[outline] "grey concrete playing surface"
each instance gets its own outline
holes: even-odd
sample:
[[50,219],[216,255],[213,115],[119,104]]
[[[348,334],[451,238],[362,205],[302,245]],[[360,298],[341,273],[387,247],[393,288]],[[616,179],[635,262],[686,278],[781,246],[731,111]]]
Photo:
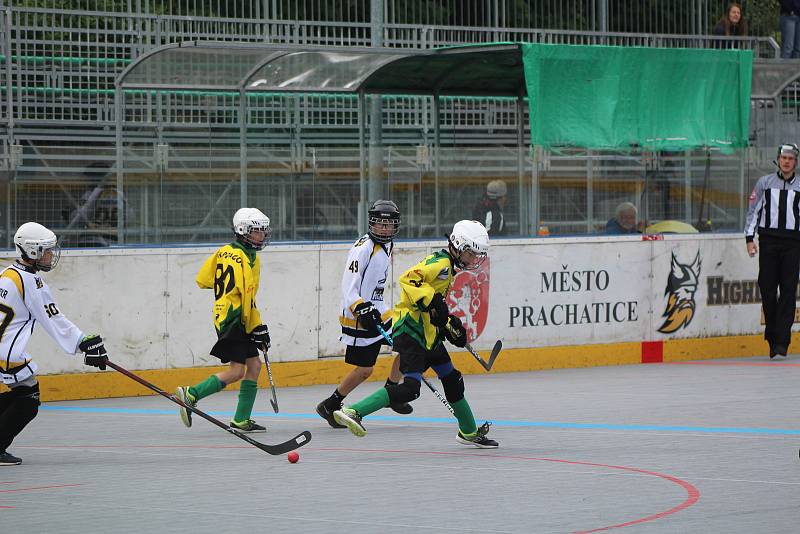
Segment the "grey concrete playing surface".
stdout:
[[[476,418],[495,421],[490,435],[501,443],[497,450],[481,450],[455,442],[456,425],[445,408],[424,386],[411,416],[400,416],[386,409],[365,419],[368,435],[358,439],[345,430],[333,430],[313,412],[316,404],[332,390],[332,386],[278,388],[280,415],[271,414],[268,390],[259,390],[255,416],[270,432],[250,436],[265,443],[279,443],[308,428],[313,440],[299,451],[300,463],[290,465],[285,456],[271,456],[197,417],[191,430],[180,424],[175,405],[161,396],[49,403],[9,449],[25,461],[22,466],[0,467],[0,526],[7,533],[255,533],[441,533],[445,532],[546,533],[612,531],[659,533],[795,533],[800,531],[800,424],[798,420],[800,360],[796,356],[780,363],[761,358],[466,376],[466,388]],[[223,392],[202,401],[199,408],[227,422],[235,406],[236,392]],[[361,385],[348,400],[356,401],[380,385],[374,382]]]

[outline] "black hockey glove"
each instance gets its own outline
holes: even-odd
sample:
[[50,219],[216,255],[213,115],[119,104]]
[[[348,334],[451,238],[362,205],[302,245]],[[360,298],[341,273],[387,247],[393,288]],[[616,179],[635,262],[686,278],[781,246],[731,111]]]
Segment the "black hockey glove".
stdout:
[[435,293],[428,308],[431,324],[440,328],[445,327],[448,321],[449,310],[443,296],[439,293]]
[[106,370],[107,352],[104,346],[102,338],[99,335],[93,334],[84,337],[78,345],[78,349],[84,353],[84,363],[90,366],[97,367],[102,370]]
[[467,332],[460,319],[460,318],[454,315],[449,315],[448,325],[445,329],[445,336],[448,341],[455,346],[461,348],[465,347],[467,340]]
[[249,335],[251,341],[264,350],[268,350],[271,345],[271,340],[269,335],[269,331],[267,325],[262,324],[255,327]]
[[377,325],[382,325],[382,320],[380,312],[375,308],[371,302],[362,302],[354,308],[353,312],[359,323],[367,330],[377,330]]

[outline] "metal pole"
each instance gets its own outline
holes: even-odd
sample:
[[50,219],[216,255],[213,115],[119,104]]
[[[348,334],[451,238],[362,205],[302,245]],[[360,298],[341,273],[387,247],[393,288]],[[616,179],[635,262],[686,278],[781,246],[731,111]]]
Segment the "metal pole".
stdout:
[[246,207],[248,203],[247,153],[247,113],[246,94],[244,88],[241,88],[239,92],[239,131],[240,153],[240,207]]
[[433,94],[434,114],[434,187],[435,208],[434,212],[435,220],[435,235],[438,236],[441,234],[440,222],[441,218],[440,209],[440,193],[439,188],[440,166],[440,104],[438,91]]
[[[373,93],[370,97],[369,133],[369,179],[368,194],[363,200],[367,202],[373,201],[384,197],[382,130],[382,104],[381,95]],[[379,48],[383,46],[384,19],[383,0],[370,0],[371,47]]]
[[598,30],[601,32],[608,32],[608,0],[597,0],[598,16],[598,21],[599,25]]
[[14,132],[15,118],[13,104],[13,77],[11,36],[12,14],[12,9],[9,5],[5,10],[4,16],[6,29],[4,47],[6,79],[6,105],[8,121],[8,140],[9,144],[14,144]]
[[363,91],[359,89],[358,96],[358,115],[359,137],[359,182],[360,188],[359,192],[358,213],[358,230],[360,235],[366,234],[367,229],[365,208],[365,204],[367,195],[367,186],[365,168],[366,170],[366,149],[364,140],[365,136],[366,98]]
[[519,231],[520,235],[528,235],[529,223],[529,208],[527,195],[527,191],[524,185],[525,148],[524,141],[524,99],[522,95],[519,95],[516,102],[517,128],[517,172],[518,192],[519,214]]
[[124,94],[119,82],[115,82],[115,149],[116,183],[117,217],[117,244],[121,245],[124,244],[125,213],[123,189],[124,185],[123,162],[123,132]]

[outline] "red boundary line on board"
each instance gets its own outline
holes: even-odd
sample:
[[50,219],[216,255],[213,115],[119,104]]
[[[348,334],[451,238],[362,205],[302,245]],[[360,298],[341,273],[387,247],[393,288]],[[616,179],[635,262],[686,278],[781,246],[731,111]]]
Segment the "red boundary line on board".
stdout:
[[641,343],[641,363],[663,363],[663,341],[645,341]]

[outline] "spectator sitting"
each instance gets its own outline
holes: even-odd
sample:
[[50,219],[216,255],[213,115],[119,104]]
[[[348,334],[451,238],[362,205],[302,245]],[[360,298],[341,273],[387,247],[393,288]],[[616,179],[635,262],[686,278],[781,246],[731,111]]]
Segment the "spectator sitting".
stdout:
[[[726,12],[718,22],[712,31],[713,35],[724,36],[747,36],[747,23],[742,14],[742,9],[739,3],[733,2],[728,5]],[[715,48],[738,48],[737,42],[733,40],[727,42],[719,40],[715,42]]]
[[483,224],[490,236],[503,236],[506,232],[506,228],[504,223],[503,210],[506,200],[507,190],[507,186],[505,182],[501,180],[495,180],[488,183],[486,188],[486,192],[473,211],[473,219]]
[[608,221],[606,227],[606,234],[615,235],[641,233],[637,228],[637,209],[634,204],[627,202],[623,202],[617,207],[615,217]]

